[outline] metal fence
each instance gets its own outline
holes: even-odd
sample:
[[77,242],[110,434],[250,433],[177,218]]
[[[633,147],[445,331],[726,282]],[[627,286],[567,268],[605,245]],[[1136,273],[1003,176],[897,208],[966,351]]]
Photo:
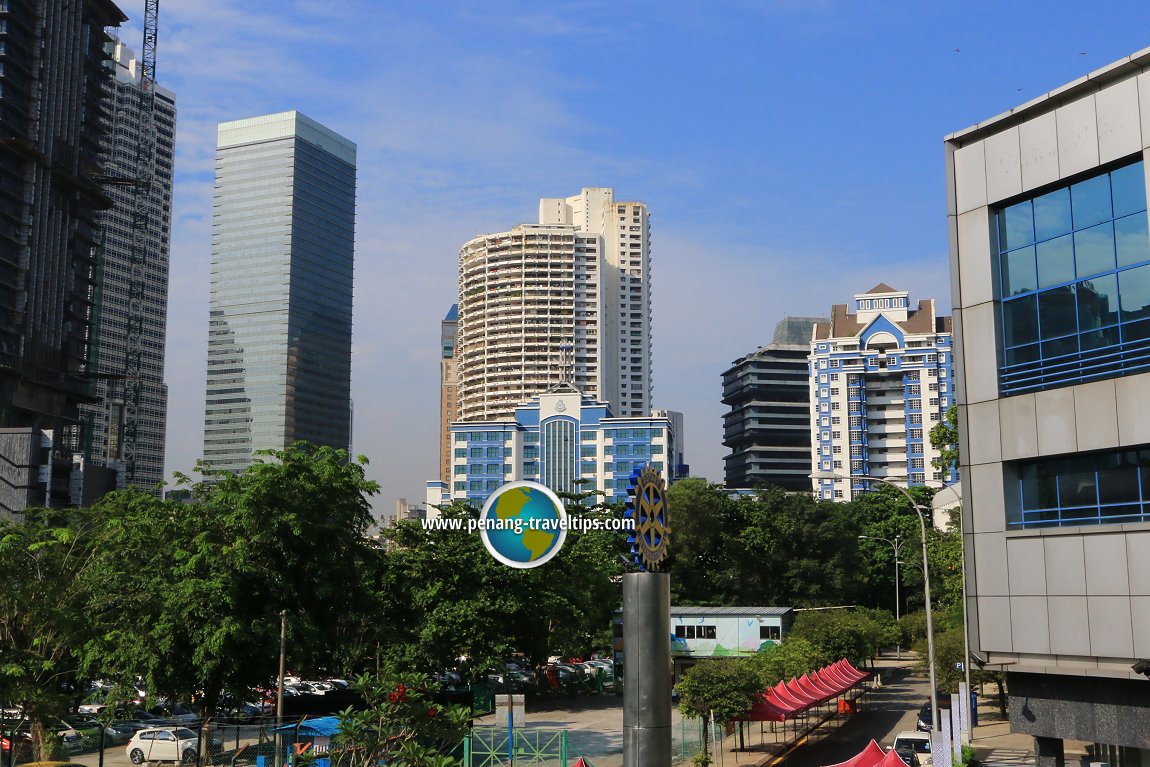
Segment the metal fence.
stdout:
[[[179,742],[182,753],[178,756],[186,765],[199,767],[256,765],[260,757],[274,757],[274,719],[245,723],[227,724],[213,722],[169,725],[158,723],[152,726],[165,728],[182,727],[194,733],[194,739],[187,743]],[[81,735],[62,738],[53,734],[49,752],[40,756],[45,761],[63,761],[93,767],[128,767],[133,761],[129,748],[131,734],[106,727],[86,727],[78,731]],[[16,735],[4,735],[4,747],[0,755],[0,767],[14,767],[33,760],[36,755],[32,742],[17,731]],[[284,739],[289,745],[294,739],[289,732]]]

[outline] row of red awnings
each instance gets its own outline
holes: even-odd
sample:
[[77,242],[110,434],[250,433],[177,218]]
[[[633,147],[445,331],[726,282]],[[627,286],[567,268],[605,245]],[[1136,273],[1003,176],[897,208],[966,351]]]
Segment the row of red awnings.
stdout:
[[907,767],[906,762],[894,751],[885,751],[872,739],[864,750],[852,758],[840,763],[827,767]]
[[[798,714],[828,701],[842,694],[870,675],[853,667],[847,660],[843,660],[789,681],[783,681],[766,691],[747,714],[740,718],[744,721],[786,721],[792,719]],[[851,767],[874,767],[868,764]]]

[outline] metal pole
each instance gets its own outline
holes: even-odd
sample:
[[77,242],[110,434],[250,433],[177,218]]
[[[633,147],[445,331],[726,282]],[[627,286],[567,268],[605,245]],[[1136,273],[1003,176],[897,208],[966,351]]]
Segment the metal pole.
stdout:
[[[625,662],[624,669],[623,731],[624,767],[667,767],[671,764],[672,726],[671,718],[670,579],[667,573],[634,572],[623,574],[623,622]],[[701,726],[706,727],[705,716]]]
[[[936,676],[930,579],[929,574],[929,563],[927,549],[926,522],[923,508],[917,504],[913,504],[919,518],[921,535],[927,627],[928,653],[928,662],[932,711],[932,724],[934,732],[940,732],[940,713],[938,703]],[[903,492],[911,499],[909,493]]]
[[508,743],[508,760],[511,765],[514,765],[514,736],[513,713],[513,696],[511,691],[509,666],[505,659],[504,672],[504,682],[507,699],[507,721]]
[[277,767],[282,764],[282,734],[279,729],[283,726],[283,708],[286,649],[286,610],[280,610],[281,624],[280,629],[280,647],[277,688],[275,745],[275,757],[273,762]]
[[896,624],[899,624],[899,639],[896,644],[896,659],[901,661],[901,640],[900,607],[900,582],[899,559],[901,544],[901,540],[900,536],[896,535],[894,543],[895,568],[896,618]]

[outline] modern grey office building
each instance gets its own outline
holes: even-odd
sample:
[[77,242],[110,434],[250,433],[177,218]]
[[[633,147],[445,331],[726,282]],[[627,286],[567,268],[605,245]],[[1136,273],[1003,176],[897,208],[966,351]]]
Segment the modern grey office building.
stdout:
[[218,135],[204,447],[204,462],[212,468],[239,472],[251,463],[253,451],[285,448],[298,439],[346,450],[350,440],[350,390],[356,162],[355,144],[300,113],[293,111],[220,124]]
[[79,0],[69,3],[12,0],[0,4],[0,514],[40,505],[64,506],[72,503],[73,456],[83,443],[78,406],[93,399],[90,373],[90,334],[99,275],[97,258],[100,241],[97,211],[112,205],[101,187],[100,138],[105,127],[103,90],[111,74],[106,66],[107,29],[128,20],[121,10],[109,0]]
[[122,380],[125,372],[132,282],[134,183],[144,175],[137,166],[144,161],[152,162],[151,180],[147,190],[149,210],[145,235],[140,305],[141,352],[134,476],[129,478],[135,486],[152,490],[163,480],[167,394],[164,371],[176,109],[174,93],[157,86],[154,101],[155,152],[151,159],[138,158],[140,111],[140,63],[122,42],[113,38],[110,48],[115,77],[107,83],[105,93],[106,127],[100,150],[104,177],[124,182],[106,184],[104,189],[115,205],[99,214],[103,243],[91,340],[93,352],[90,366],[97,402],[80,406],[84,437],[80,452],[86,466],[114,469],[123,480],[125,406]]
[[1145,50],[947,138],[948,204],[956,349],[969,637],[978,662],[1007,672],[1012,730],[1035,735],[1039,767],[1062,763],[1064,738],[1093,742],[1093,759],[1118,767],[1150,765],[1150,393],[1150,239],[1147,232],[1147,162],[1150,158],[1150,49]]
[[830,322],[827,318],[786,317],[776,325],[771,343],[735,361],[723,375],[723,404],[730,408],[724,416],[724,445],[732,451],[724,458],[726,487],[745,488],[774,485],[793,491],[809,491],[811,484],[811,443],[809,357],[814,324]]

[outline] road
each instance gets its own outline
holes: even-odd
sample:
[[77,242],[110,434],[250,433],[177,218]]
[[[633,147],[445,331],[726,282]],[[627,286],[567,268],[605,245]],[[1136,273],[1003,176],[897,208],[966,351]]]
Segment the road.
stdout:
[[884,747],[892,744],[896,734],[902,730],[915,730],[918,710],[929,697],[929,684],[927,679],[911,675],[908,665],[900,668],[881,668],[883,686],[866,695],[862,708],[855,714],[814,742],[799,748],[787,760],[787,767],[818,767],[839,763],[857,755],[872,738]]

